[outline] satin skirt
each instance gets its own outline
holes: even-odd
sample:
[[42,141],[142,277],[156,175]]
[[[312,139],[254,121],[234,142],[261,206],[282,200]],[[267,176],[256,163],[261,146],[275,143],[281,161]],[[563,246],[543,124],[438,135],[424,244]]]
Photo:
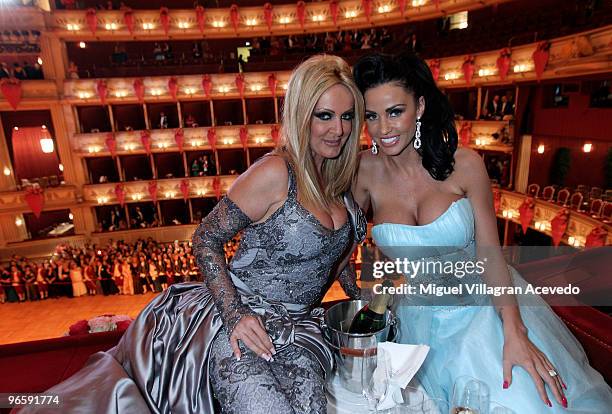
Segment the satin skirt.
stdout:
[[[215,338],[223,326],[208,289],[201,283],[174,284],[148,304],[130,326],[117,346],[106,352],[99,352],[91,356],[83,368],[65,381],[47,390],[44,394],[58,394],[62,400],[61,412],[66,413],[211,413],[215,412],[215,403],[210,382],[211,375],[209,363],[210,352]],[[332,356],[324,343],[314,319],[309,317],[287,323],[288,312],[284,317],[286,327],[291,331],[280,334],[286,345],[297,345],[311,351],[326,373],[331,370]],[[57,409],[41,407],[24,408],[20,413],[57,413]],[[269,314],[265,300],[258,298],[259,307],[252,306],[258,313]]]

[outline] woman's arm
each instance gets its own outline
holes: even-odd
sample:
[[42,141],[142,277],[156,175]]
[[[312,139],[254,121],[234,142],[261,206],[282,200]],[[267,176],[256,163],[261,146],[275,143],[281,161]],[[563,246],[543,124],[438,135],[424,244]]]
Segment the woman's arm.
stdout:
[[[370,194],[368,189],[370,173],[372,166],[371,152],[367,151],[363,151],[359,154],[358,173],[356,179],[354,180],[351,192],[354,200],[364,215],[370,207]],[[361,290],[356,283],[356,275],[354,267],[349,261],[352,253],[357,247],[357,241],[351,249],[339,267],[340,271],[338,279],[343,289],[347,295],[353,299],[358,299],[362,298],[362,294]]]
[[365,214],[369,210],[370,204],[370,194],[368,190],[369,171],[372,161],[368,158],[372,155],[365,151],[359,154],[358,173],[352,187],[352,192],[354,199],[363,211]]
[[350,261],[353,253],[357,247],[365,238],[367,231],[367,220],[359,204],[354,199],[352,193],[348,192],[344,196],[344,201],[347,211],[347,219],[351,221],[352,235],[352,241],[351,248],[345,252],[344,257],[338,267],[339,272],[337,277],[345,293],[352,299],[361,299],[362,295],[356,281],[357,277],[354,266]]
[[[251,349],[259,355],[266,355],[273,352],[273,347],[260,321],[247,305],[243,304],[232,282],[228,271],[223,248],[226,242],[251,223],[263,220],[279,207],[287,196],[288,174],[284,160],[278,157],[267,157],[254,165],[236,180],[228,193],[202,221],[193,235],[193,253],[232,343],[236,358],[241,357],[237,342],[239,338]],[[244,318],[245,322],[239,330],[239,324]]]
[[358,244],[355,242],[347,253],[343,260],[340,263],[338,267],[339,271],[337,277],[340,284],[346,295],[355,300],[357,299],[361,299],[361,291],[356,282],[357,277],[354,266],[350,261],[351,256]]
[[[498,235],[496,216],[494,209],[490,180],[482,159],[479,154],[471,150],[461,149],[456,152],[455,172],[458,176],[460,184],[470,201],[474,210],[475,233],[475,239],[477,247],[477,255],[479,260],[486,259],[486,267],[484,277],[487,284],[491,286],[512,286],[513,282],[506,263],[501,251]],[[513,295],[492,297],[492,299],[504,323],[504,328],[523,329],[523,324],[518,309],[516,300]]]
[[[488,286],[512,286],[513,282],[507,265],[501,251],[498,236],[497,224],[489,178],[483,161],[477,153],[471,150],[461,149],[456,152],[456,171],[460,182],[474,209],[475,233],[478,260],[486,260],[485,280]],[[503,353],[503,388],[508,388],[512,381],[512,367],[519,364],[530,374],[543,401],[550,406],[545,387],[546,382],[560,404],[567,406],[567,401],[563,395],[561,379],[559,375],[551,376],[549,372],[554,369],[547,357],[528,339],[527,331],[520,314],[520,310],[513,294],[491,298],[502,320],[505,341]]]

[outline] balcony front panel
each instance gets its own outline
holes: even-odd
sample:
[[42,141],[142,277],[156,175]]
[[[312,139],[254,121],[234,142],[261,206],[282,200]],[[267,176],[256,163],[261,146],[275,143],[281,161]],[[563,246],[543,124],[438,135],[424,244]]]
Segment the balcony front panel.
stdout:
[[[371,2],[371,14],[368,18],[360,0],[347,0],[338,2],[337,24],[334,24],[329,2],[306,3],[303,13],[298,11],[297,4],[273,5],[271,26],[269,30],[265,19],[263,6],[239,8],[233,18],[229,8],[205,8],[201,27],[195,10],[169,10],[167,17],[162,17],[160,10],[133,10],[128,21],[133,20],[132,32],[128,28],[124,11],[112,10],[93,10],[93,17],[87,18],[87,10],[55,10],[51,16],[49,24],[56,35],[66,40],[105,40],[162,39],[172,38],[181,39],[200,37],[209,38],[226,38],[311,33],[397,24],[409,21],[433,19],[462,11],[478,9],[509,1],[510,0],[442,0],[438,1],[424,0],[415,2],[407,1],[403,16],[398,1],[390,1],[385,3]],[[167,19],[167,31],[163,26]],[[300,21],[303,15],[303,26]]]
[[[256,124],[245,126],[230,126],[183,128],[184,140],[183,149],[187,151],[200,150],[211,150],[212,146],[209,140],[209,130],[215,129],[216,149],[243,148],[240,137],[242,128],[246,128],[248,134],[247,143],[248,148],[257,148],[261,147],[272,148],[274,144],[272,137],[272,131],[278,125],[262,124]],[[122,155],[147,153],[142,138],[142,131],[128,131],[113,133],[92,133],[76,134],[71,137],[72,152],[82,157],[99,156],[110,156],[107,140],[114,136],[116,143],[116,155]],[[178,152],[179,148],[175,137],[177,129],[155,129],[150,131],[151,153]]]
[[[542,80],[577,75],[585,75],[612,71],[612,25],[603,28],[552,40],[547,66],[541,77]],[[471,84],[467,84],[463,70],[465,55],[439,59],[438,85],[442,88],[464,88],[470,86],[496,85],[537,80],[533,56],[538,44],[534,43],[513,48],[509,72],[505,82],[500,78],[497,63],[500,54],[498,50],[474,54],[474,74]],[[95,79],[67,80],[64,87],[64,99],[73,104],[88,104],[100,102],[99,88],[100,80]],[[129,103],[138,102],[134,86],[135,78],[111,78],[105,80],[106,100],[111,103]],[[230,99],[241,98],[236,82],[237,74],[210,74],[211,89],[210,99]],[[182,101],[207,99],[203,85],[203,77],[198,75],[176,76],[177,83],[177,98]],[[170,76],[143,78],[145,102],[167,101],[172,99],[169,88]],[[273,94],[269,87],[268,79],[271,73],[248,72],[244,74],[244,97],[269,97]],[[273,72],[277,80],[276,94],[283,95],[291,72]]]
[[[598,227],[605,229],[608,233],[606,245],[612,244],[612,224],[604,222],[592,217],[588,214],[569,209],[569,219],[563,240],[564,243],[569,244],[569,238],[572,237],[575,242],[574,246],[580,248],[584,247],[584,243],[587,236],[592,230]],[[550,222],[564,207],[558,204],[535,198],[534,216],[530,226],[532,229],[551,236]],[[524,194],[516,192],[497,189],[501,194],[500,208],[497,214],[498,218],[509,220],[520,225],[520,219],[519,208],[524,201],[528,196]],[[543,223],[544,228],[536,228],[535,223]]]
[[[54,210],[64,208],[69,208],[80,201],[76,187],[69,185],[63,185],[58,187],[51,187],[44,189],[43,195],[44,199],[43,204],[44,210]],[[0,213],[21,213],[31,211],[26,200],[27,191],[11,191],[9,192],[0,192]]]
[[[203,177],[192,177],[165,179],[156,180],[157,201],[168,200],[180,200],[184,198],[182,190],[182,184],[185,179],[188,182],[187,193],[187,198],[215,197],[217,192],[214,186],[218,185],[219,195],[223,195],[235,180],[236,176],[207,176]],[[92,206],[103,205],[112,205],[120,203],[117,190],[118,186],[123,189],[125,203],[137,203],[153,200],[150,191],[150,180],[146,181],[136,181],[120,183],[109,183],[85,185],[83,188],[83,196],[85,203]]]

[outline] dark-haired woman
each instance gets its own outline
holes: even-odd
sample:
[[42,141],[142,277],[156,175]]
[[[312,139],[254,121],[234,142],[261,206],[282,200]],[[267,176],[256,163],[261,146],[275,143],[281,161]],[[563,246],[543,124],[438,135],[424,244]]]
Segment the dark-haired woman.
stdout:
[[[363,153],[354,190],[355,199],[364,208],[372,206],[374,223],[372,235],[380,249],[390,258],[426,259],[434,262],[451,263],[486,260],[485,273],[474,272],[468,276],[419,274],[409,283],[449,287],[485,283],[490,286],[525,286],[526,282],[504,261],[500,250],[489,179],[483,161],[477,153],[469,149],[457,147],[457,135],[450,103],[437,87],[425,62],[412,54],[395,57],[376,55],[363,58],[353,67],[356,83],[364,95],[366,124],[373,141],[371,151]],[[446,295],[441,302],[423,294],[407,295],[401,298],[397,311],[401,321],[402,342],[430,344],[431,351],[419,374],[419,380],[431,396],[450,399],[453,383],[460,376],[466,375],[479,378],[489,385],[492,399],[521,413],[567,412],[584,413],[612,412],[612,392],[599,373],[590,367],[582,348],[562,322],[540,297],[529,297],[472,295],[464,288],[462,294]]]

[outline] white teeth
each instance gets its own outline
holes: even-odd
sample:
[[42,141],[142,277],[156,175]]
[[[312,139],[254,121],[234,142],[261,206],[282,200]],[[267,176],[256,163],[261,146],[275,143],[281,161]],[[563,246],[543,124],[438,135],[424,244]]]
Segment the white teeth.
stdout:
[[399,140],[399,136],[395,136],[393,137],[385,138],[381,138],[381,143],[387,145],[392,144],[396,142]]

